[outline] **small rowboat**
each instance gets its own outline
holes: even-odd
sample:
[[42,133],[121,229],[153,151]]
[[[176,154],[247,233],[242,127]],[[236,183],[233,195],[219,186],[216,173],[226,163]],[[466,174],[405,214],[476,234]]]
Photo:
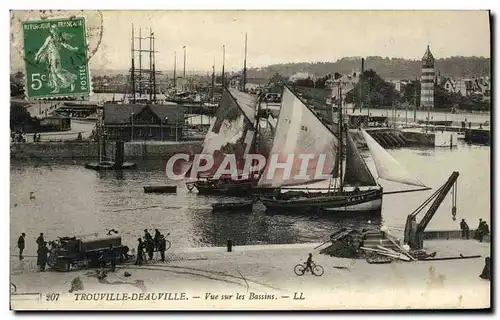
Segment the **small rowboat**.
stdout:
[[123,162],[121,166],[117,166],[114,161],[105,161],[101,162],[93,162],[87,163],[85,164],[85,168],[98,171],[115,170],[119,170],[134,169],[136,168],[136,164],[132,162]]
[[248,200],[250,201],[234,202],[216,203],[212,204],[213,211],[215,212],[230,211],[234,211],[245,212],[252,211],[254,201],[252,200]]
[[177,186],[144,186],[144,192],[147,193],[176,193],[177,189]]

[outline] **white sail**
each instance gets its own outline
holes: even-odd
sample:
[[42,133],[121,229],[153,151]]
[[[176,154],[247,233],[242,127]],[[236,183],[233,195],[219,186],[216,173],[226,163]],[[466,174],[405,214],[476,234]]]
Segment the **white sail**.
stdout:
[[377,172],[380,178],[391,181],[414,186],[427,187],[415,177],[414,177],[395,159],[381,146],[362,128],[362,133],[367,144],[374,161]]
[[[261,176],[259,182],[259,186],[270,187],[278,187],[290,185],[304,184],[315,180],[317,170],[320,175],[331,173],[337,156],[338,140],[334,135],[318,118],[289,88],[285,86],[279,116],[277,122],[273,143],[266,167]],[[293,161],[289,176],[285,175],[285,170],[281,169],[277,169],[274,173],[269,168],[269,164],[273,156],[278,156],[278,163],[285,163],[288,157],[293,156]],[[301,171],[302,163],[302,159],[298,155],[307,155],[312,157],[305,171]],[[297,178],[298,173],[305,173],[303,177]],[[310,179],[304,178],[306,175]]]
[[[217,109],[216,116],[207,133],[204,140],[202,154],[212,155],[214,159],[214,164],[211,171],[203,173],[209,175],[214,174],[222,162],[226,154],[234,154],[239,165],[243,163],[242,160],[245,154],[249,152],[253,144],[252,142],[255,135],[254,131],[255,111],[257,103],[257,98],[249,94],[239,92],[233,89],[224,88],[219,106]],[[191,170],[187,170],[186,176],[191,175]]]

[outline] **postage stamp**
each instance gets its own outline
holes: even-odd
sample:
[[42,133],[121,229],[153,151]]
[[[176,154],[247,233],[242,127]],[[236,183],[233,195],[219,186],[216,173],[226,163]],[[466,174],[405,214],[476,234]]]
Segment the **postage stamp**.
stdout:
[[23,22],[24,54],[26,77],[26,86],[25,91],[27,99],[36,99],[62,97],[79,97],[89,95],[91,89],[87,53],[87,47],[85,23],[85,18],[73,18],[53,20],[27,21]]

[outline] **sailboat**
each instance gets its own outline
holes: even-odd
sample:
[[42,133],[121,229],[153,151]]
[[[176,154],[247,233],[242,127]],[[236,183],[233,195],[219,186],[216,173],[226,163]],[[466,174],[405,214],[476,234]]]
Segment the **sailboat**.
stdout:
[[[303,170],[302,163],[293,163],[289,178],[268,174],[269,166],[265,169],[258,182],[258,187],[272,187],[281,189],[280,194],[269,196],[260,196],[260,200],[269,210],[301,210],[320,209],[328,211],[375,211],[380,210],[382,206],[383,188],[377,181],[370,171],[355,144],[349,131],[345,129],[342,114],[341,101],[338,109],[338,130],[337,134],[320,119],[304,100],[299,97],[289,86],[285,85],[280,112],[278,117],[275,134],[270,154],[315,154],[306,171],[312,173],[317,171],[318,159],[322,153],[325,159],[322,173],[331,172],[330,184],[325,192],[309,192],[307,186],[318,180],[311,179],[307,180],[294,178]],[[417,191],[430,189],[417,179],[412,177],[403,167],[365,131],[360,129],[365,138],[374,161],[379,177],[387,180],[420,187]],[[289,192],[296,189],[306,191],[296,192]],[[292,187],[298,185],[302,187]]]
[[[239,176],[242,176],[246,154],[258,151],[265,156],[267,148],[266,146],[265,135],[256,135],[259,130],[257,112],[259,101],[257,96],[245,93],[233,88],[223,87],[222,98],[216,112],[216,119],[211,125],[205,138],[201,154],[210,155],[214,158],[214,164],[209,171],[205,171],[197,176],[195,181],[190,181],[185,184],[189,190],[196,188],[199,194],[223,195],[247,195],[256,184],[257,180],[251,173],[247,179],[232,180],[230,176],[222,176],[218,179],[212,179],[227,155],[234,155]],[[191,166],[185,174],[186,179],[191,177]]]

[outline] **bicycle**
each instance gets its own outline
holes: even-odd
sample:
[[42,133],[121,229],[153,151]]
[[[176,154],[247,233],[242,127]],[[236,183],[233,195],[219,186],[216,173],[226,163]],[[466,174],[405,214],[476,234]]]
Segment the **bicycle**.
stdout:
[[171,246],[171,242],[170,241],[166,239],[166,237],[170,235],[170,233],[167,233],[165,236],[165,247],[165,251],[169,250]]
[[[322,276],[324,272],[324,271],[323,267],[314,263],[312,263],[312,267],[310,270],[308,269],[313,275],[318,276]],[[301,276],[305,274],[306,270],[306,263],[301,263],[303,264],[297,264],[294,268],[294,272],[297,276]]]

